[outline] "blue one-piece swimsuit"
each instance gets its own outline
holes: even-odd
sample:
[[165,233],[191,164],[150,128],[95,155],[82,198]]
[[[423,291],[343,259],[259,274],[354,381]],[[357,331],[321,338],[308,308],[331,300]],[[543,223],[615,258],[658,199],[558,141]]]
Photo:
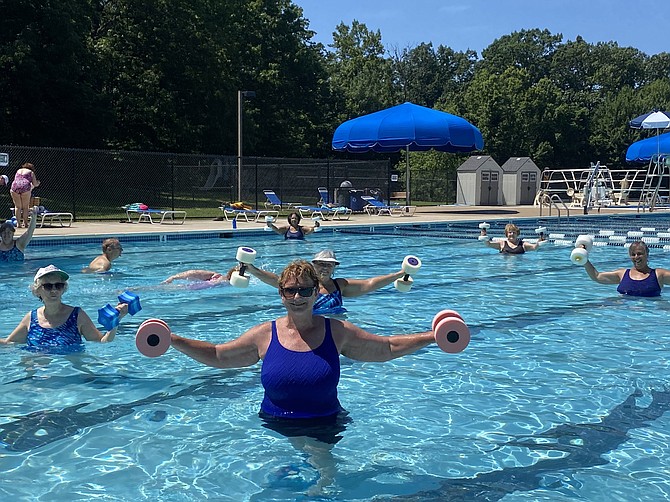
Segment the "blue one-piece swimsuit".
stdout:
[[305,237],[303,232],[302,227],[298,226],[298,231],[294,232],[292,231],[292,227],[288,227],[290,228],[285,232],[284,236],[285,240],[304,240]]
[[273,417],[292,419],[305,419],[337,415],[342,410],[337,395],[337,388],[340,376],[340,367],[339,354],[331,333],[330,320],[325,318],[325,336],[321,345],[312,351],[300,352],[289,350],[282,346],[278,339],[276,321],[272,321],[272,334],[270,343],[262,365],[261,380],[265,392],[260,411]]
[[15,262],[24,261],[25,258],[23,253],[16,245],[14,242],[14,246],[10,249],[6,251],[0,249],[0,262]]
[[335,292],[324,294],[319,293],[313,307],[313,314],[338,314],[346,312],[346,310],[343,306],[343,301],[342,294],[336,279],[332,279],[336,288]]
[[46,328],[41,326],[38,321],[37,308],[31,312],[31,320],[29,330],[27,336],[27,350],[40,350],[58,348],[64,348],[66,352],[71,352],[83,350],[84,346],[81,336],[78,330],[77,323],[79,307],[75,307],[65,323],[56,328]]
[[617,289],[619,293],[630,296],[647,297],[661,296],[661,288],[656,275],[655,269],[651,269],[648,277],[642,280],[635,280],[630,277],[630,269],[626,269]]

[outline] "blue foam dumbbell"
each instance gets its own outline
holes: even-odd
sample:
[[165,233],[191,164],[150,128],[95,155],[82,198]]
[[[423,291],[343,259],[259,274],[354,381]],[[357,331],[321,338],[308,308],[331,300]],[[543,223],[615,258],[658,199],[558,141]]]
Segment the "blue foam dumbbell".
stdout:
[[105,306],[98,310],[98,323],[109,331],[118,326],[120,319],[118,310],[109,304],[105,305]]
[[[120,318],[118,310],[109,304],[98,310],[98,323],[108,330],[110,330],[119,325]],[[125,291],[120,295],[118,297],[119,302],[128,304],[128,312],[130,315],[134,315],[142,309],[139,296],[129,291]]]
[[119,302],[122,303],[128,304],[128,314],[133,315],[142,310],[140,303],[140,299],[138,295],[129,291],[125,291],[120,295],[118,297]]

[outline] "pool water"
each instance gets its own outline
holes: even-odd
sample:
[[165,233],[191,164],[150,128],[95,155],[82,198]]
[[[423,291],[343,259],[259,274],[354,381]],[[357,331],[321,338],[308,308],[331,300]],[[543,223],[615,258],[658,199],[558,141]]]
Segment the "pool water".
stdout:
[[[301,243],[280,241],[273,236],[150,243],[128,242],[111,275],[86,275],[77,273],[98,251],[98,245],[31,248],[26,263],[2,270],[3,336],[7,336],[27,311],[40,305],[27,289],[37,268],[52,262],[72,274],[65,302],[82,306],[91,316],[127,288],[136,288],[144,310],[125,319],[113,344],[87,344],[85,353],[65,356],[33,354],[16,347],[0,347],[0,471],[0,497],[9,500],[287,501],[292,500],[587,500],[591,501],[670,500],[670,391],[667,384],[670,368],[666,355],[669,305],[666,299],[623,299],[610,287],[591,282],[583,269],[569,262],[570,247],[551,246],[522,256],[503,256],[475,241],[322,232]],[[248,289],[221,287],[199,290],[159,287],[161,279],[190,267],[227,271],[240,244],[258,250],[257,265],[279,272],[293,257],[309,257],[322,248],[333,248],[342,263],[335,276],[362,278],[398,270],[405,254],[415,254],[424,261],[410,293],[400,293],[390,286],[364,297],[345,299],[348,320],[372,332],[387,335],[428,330],[433,314],[447,307],[459,311],[470,327],[473,340],[462,354],[444,354],[435,345],[388,363],[361,363],[342,358],[340,400],[352,418],[338,443],[323,455],[330,464],[325,470],[311,450],[298,448],[286,438],[262,426],[257,414],[262,396],[260,364],[235,371],[205,367],[172,349],[156,360],[143,357],[135,349],[134,334],[143,319],[162,317],[178,335],[216,342],[229,341],[257,323],[284,315],[276,290],[253,279]],[[619,246],[594,248],[591,261],[602,271],[628,265],[627,252]],[[652,250],[651,266],[667,267],[668,253]]]

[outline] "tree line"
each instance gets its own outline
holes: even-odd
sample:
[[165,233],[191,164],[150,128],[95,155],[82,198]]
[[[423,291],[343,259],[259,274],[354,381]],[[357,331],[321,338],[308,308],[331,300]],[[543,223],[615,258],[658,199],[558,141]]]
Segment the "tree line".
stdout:
[[[648,55],[637,49],[612,42],[592,44],[581,38],[564,42],[562,35],[539,29],[518,31],[494,40],[480,55],[426,42],[414,47],[384,47],[382,34],[357,21],[336,26],[330,47],[316,42],[301,9],[288,0],[12,0],[3,2],[0,24],[0,144],[204,153],[235,154],[237,146],[237,91],[252,90],[257,95],[245,103],[244,154],[260,156],[305,157],[332,156],[330,145],[334,129],[345,120],[406,101],[460,115],[479,127],[485,140],[484,152],[502,163],[512,156],[529,156],[541,167],[584,167],[596,159],[614,167],[623,165],[626,147],[644,135],[627,127],[629,119],[653,109],[670,109],[670,53]],[[454,168],[454,155],[428,153],[412,158],[418,169],[436,173]]]

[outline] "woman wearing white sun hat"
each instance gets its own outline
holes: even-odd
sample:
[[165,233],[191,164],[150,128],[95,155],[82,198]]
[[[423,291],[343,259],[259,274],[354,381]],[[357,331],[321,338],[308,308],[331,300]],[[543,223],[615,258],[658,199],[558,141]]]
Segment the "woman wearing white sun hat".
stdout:
[[[389,274],[372,277],[367,279],[333,278],[334,271],[340,263],[337,259],[334,251],[327,249],[316,253],[311,262],[319,278],[319,293],[314,306],[314,312],[335,314],[344,312],[343,303],[343,297],[357,297],[372,292],[388,285],[405,276],[406,272],[402,270]],[[278,275],[249,264],[248,271],[263,282],[274,287],[278,285]]]
[[[79,307],[73,307],[62,302],[62,296],[67,290],[69,275],[54,265],[50,265],[39,269],[30,288],[33,294],[45,304],[27,313],[18,325],[7,338],[0,339],[0,344],[16,343],[27,344],[27,348],[34,351],[62,352],[75,352],[83,350],[83,340],[101,342],[113,342],[117,330],[117,326],[104,334],[98,330],[86,312]],[[116,306],[121,318],[128,313],[128,304],[121,303]]]

